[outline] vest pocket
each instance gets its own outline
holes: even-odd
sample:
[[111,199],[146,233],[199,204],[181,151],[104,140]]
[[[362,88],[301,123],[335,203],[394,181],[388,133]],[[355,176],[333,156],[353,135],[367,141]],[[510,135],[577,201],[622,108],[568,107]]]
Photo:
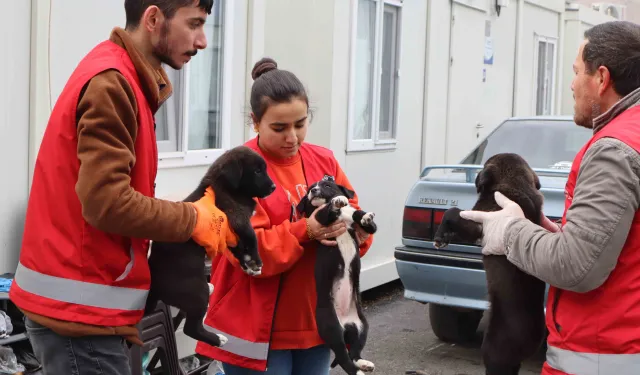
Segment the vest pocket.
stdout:
[[79,252],[81,260],[82,281],[106,285],[114,285],[126,287],[132,285],[131,277],[136,273],[137,266],[135,259],[140,254],[135,247],[135,241],[119,236],[102,232],[86,224],[85,225],[82,243],[82,247]]
[[133,268],[135,256],[133,247],[131,246],[129,250],[129,253],[130,259],[126,266],[124,272],[115,280],[117,281],[121,281],[125,279],[129,274]]

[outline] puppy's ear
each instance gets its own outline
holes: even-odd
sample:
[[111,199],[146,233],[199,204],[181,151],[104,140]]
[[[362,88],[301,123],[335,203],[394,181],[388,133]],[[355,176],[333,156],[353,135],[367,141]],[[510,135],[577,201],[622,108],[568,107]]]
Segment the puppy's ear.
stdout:
[[541,184],[538,176],[534,171],[533,173],[534,181],[536,189],[539,190],[540,190],[541,186]]
[[478,174],[476,178],[475,185],[476,185],[477,193],[483,193],[493,185],[495,181],[494,170],[495,166],[489,165],[483,168]]
[[237,159],[233,159],[226,165],[225,165],[222,171],[222,176],[229,186],[235,189],[239,188],[241,182],[243,170],[242,165]]
[[310,202],[306,194],[300,201],[296,208],[298,212],[305,213],[306,213],[309,206],[310,206]]
[[343,193],[348,199],[350,199],[354,198],[355,194],[355,192],[341,185],[338,185],[338,186]]

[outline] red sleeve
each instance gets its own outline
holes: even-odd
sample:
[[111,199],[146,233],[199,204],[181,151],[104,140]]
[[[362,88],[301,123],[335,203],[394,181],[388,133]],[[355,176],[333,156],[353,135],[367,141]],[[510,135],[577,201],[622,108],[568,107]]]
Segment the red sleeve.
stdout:
[[[337,184],[344,186],[349,189],[354,191],[352,186],[348,179],[339,165],[338,164],[335,179]],[[371,246],[373,241],[373,235],[370,235],[368,239],[361,244],[360,245],[360,257],[362,257],[367,253]],[[354,192],[354,197],[351,199],[349,201],[352,206],[357,209],[361,209],[358,203],[358,196]]]
[[[302,243],[309,241],[306,230],[306,218],[293,223],[286,220],[282,223],[277,225],[273,225],[263,207],[257,204],[255,214],[251,219],[251,223],[256,233],[258,244],[258,251],[263,263],[261,275],[256,277],[270,277],[287,271],[300,259],[303,254],[304,250]],[[225,254],[227,258],[235,267],[240,267],[239,263],[230,251],[226,250]]]
[[[257,203],[256,208],[256,214],[250,219],[256,234],[258,242],[258,250],[263,263],[262,273],[259,277],[270,277],[287,271],[300,259],[304,251],[302,244],[309,241],[306,230],[306,218],[292,223],[286,220],[280,224],[273,225],[264,208]],[[341,168],[337,165],[336,182],[350,189],[354,190]],[[360,245],[360,257],[364,256],[371,246],[373,239],[373,234],[367,240]],[[225,253],[228,260],[235,266],[239,268],[239,262],[228,249]],[[350,204],[359,210],[357,193],[350,200]]]

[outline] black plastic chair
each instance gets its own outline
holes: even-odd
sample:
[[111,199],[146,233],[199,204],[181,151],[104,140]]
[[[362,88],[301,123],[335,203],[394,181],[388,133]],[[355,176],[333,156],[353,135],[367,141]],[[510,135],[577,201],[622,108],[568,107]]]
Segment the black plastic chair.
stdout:
[[[130,349],[131,368],[133,375],[143,375],[142,360],[143,354],[158,349],[154,357],[161,361],[162,367],[162,374],[167,375],[184,375],[180,367],[177,353],[177,349],[170,312],[166,305],[159,303],[155,311],[145,316],[137,326],[144,345],[140,347],[136,345],[132,345]],[[151,366],[147,366],[148,369],[154,369],[157,361]]]
[[[144,342],[144,346],[140,347],[136,345],[132,345],[130,349],[130,354],[132,375],[143,375],[142,360],[142,356],[147,352],[158,349],[146,367],[149,372],[154,375],[158,374],[167,375],[197,375],[205,373],[210,363],[205,363],[193,370],[187,373],[180,366],[175,335],[175,329],[182,319],[179,315],[176,320],[177,325],[174,325],[174,319],[168,306],[159,301],[155,310],[144,317],[138,325],[142,341]],[[155,369],[159,361],[161,364],[161,368]]]
[[[157,348],[156,356],[158,356],[163,364],[171,362],[169,359],[170,356],[167,349],[166,341],[163,336],[159,336],[144,342],[144,346],[141,348],[135,348],[138,350],[133,350],[131,354],[131,366],[133,375],[143,375],[142,359],[142,355],[147,352]],[[181,374],[181,372],[175,372],[175,369],[168,368],[168,366],[163,366],[161,369],[163,375]]]

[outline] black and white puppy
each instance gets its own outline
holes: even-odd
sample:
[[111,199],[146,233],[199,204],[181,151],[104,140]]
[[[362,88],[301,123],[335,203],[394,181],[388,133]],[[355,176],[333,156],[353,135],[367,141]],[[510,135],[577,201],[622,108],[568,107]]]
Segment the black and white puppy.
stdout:
[[357,210],[350,206],[348,199],[354,197],[354,192],[336,183],[332,176],[325,176],[322,180],[315,183],[309,188],[308,193],[300,202],[297,209],[308,217],[319,207],[326,203],[328,204],[316,213],[316,219],[321,225],[328,226],[340,219],[347,224],[348,231],[334,239],[328,238],[337,242],[337,246],[328,246],[318,243],[315,266],[315,276],[317,297],[316,322],[319,334],[335,354],[335,359],[330,367],[334,367],[339,364],[348,375],[363,375],[363,371],[374,371],[374,364],[361,358],[361,353],[366,343],[368,331],[368,323],[362,311],[359,288],[360,262],[359,250],[354,225],[358,225],[371,234],[376,233],[377,227],[373,220],[375,215],[361,210]]
[[[254,197],[266,197],[275,190],[275,185],[267,173],[265,160],[258,154],[246,146],[239,146],[224,153],[210,167],[198,186],[184,201],[193,203],[203,197],[207,188],[212,187],[215,194],[216,206],[227,215],[229,226],[238,237],[237,247],[229,248],[245,272],[251,275],[257,275],[261,273],[262,262],[258,253],[256,235],[250,223],[255,207]],[[184,333],[192,338],[214,346],[223,346],[227,341],[227,337],[207,331],[202,323],[207,310],[210,291],[205,272],[205,249],[191,239],[183,243],[153,242],[149,262],[151,274],[151,288],[147,300],[146,313],[153,312],[159,299],[166,304],[181,309],[180,314],[186,315]]]

